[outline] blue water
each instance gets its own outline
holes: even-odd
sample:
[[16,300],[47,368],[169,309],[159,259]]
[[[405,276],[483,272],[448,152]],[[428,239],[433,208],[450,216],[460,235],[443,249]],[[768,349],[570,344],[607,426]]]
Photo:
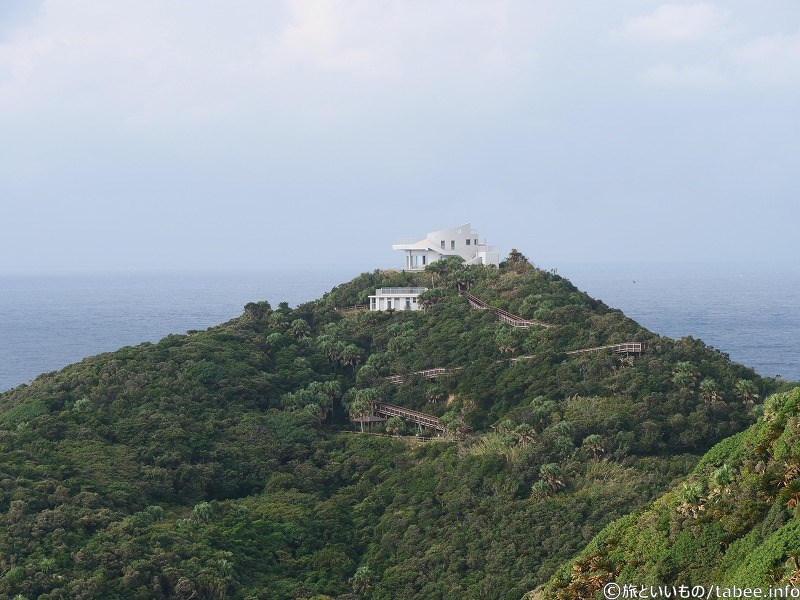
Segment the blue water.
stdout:
[[29,381],[41,373],[59,369],[84,357],[147,341],[156,341],[171,333],[182,333],[191,329],[204,329],[240,315],[247,302],[267,299],[275,306],[282,300],[293,306],[318,297],[339,283],[350,279],[360,272],[358,268],[316,269],[266,272],[147,272],[79,273],[52,275],[0,275],[0,392]]
[[613,307],[622,309],[627,315],[654,332],[674,338],[691,335],[727,353],[733,360],[751,367],[764,376],[780,376],[785,380],[800,381],[800,265],[747,265],[583,264],[562,264],[557,267],[558,273],[570,279],[576,286]]
[[[318,297],[333,286],[356,275],[361,268],[337,268],[263,272],[135,272],[46,275],[0,275],[0,391],[28,382],[40,373],[54,370],[91,355],[193,329],[203,329],[239,315],[245,303],[266,298],[274,305],[284,300],[293,305]],[[800,381],[800,267],[757,267],[658,265],[557,264],[558,272],[572,280],[579,288],[617,308],[655,332],[672,337],[691,335],[702,339],[764,375]]]

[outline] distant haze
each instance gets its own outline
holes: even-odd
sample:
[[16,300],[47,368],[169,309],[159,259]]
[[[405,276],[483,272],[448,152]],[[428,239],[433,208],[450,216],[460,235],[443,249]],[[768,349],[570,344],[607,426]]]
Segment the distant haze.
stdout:
[[795,0],[721,3],[469,1],[195,0],[1,0],[0,15],[0,271],[90,268],[256,268],[305,264],[401,264],[390,248],[392,240],[469,221],[504,252],[516,246],[542,266],[567,261],[796,261],[800,178],[800,11]]

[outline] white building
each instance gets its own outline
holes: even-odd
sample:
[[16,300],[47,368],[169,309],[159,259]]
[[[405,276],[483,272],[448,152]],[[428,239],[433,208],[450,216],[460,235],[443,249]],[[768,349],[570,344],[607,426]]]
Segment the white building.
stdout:
[[371,311],[398,310],[420,310],[420,306],[418,300],[418,296],[429,288],[419,287],[404,287],[399,288],[381,288],[377,289],[375,295],[369,296],[369,307]]
[[405,252],[405,270],[423,270],[427,265],[447,256],[458,256],[468,265],[474,265],[481,264],[499,267],[499,248],[487,246],[485,239],[481,239],[477,231],[471,228],[469,223],[460,226],[437,231],[429,232],[424,239],[417,241],[410,239],[400,240],[391,247],[396,250],[401,250]]

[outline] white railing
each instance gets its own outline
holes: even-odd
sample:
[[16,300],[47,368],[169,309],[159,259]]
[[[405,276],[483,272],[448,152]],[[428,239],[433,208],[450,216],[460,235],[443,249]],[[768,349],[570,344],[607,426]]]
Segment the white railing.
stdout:
[[393,375],[384,377],[384,381],[388,383],[397,384],[403,383],[406,379],[416,375],[429,379],[432,379],[452,374],[460,371],[462,367],[457,366],[455,367],[441,367],[428,369],[409,373],[405,375]]
[[565,353],[568,355],[572,355],[598,351],[607,350],[611,350],[616,353],[639,354],[646,352],[647,348],[647,342],[623,342],[625,343],[613,344],[576,350],[568,351]]
[[419,287],[393,287],[389,288],[380,288],[376,289],[375,296],[417,295],[424,292],[429,288]]

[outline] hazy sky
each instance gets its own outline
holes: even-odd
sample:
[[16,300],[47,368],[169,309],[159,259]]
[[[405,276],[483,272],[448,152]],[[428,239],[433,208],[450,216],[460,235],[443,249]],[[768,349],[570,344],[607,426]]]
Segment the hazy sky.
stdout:
[[0,270],[130,267],[271,267],[304,263],[401,264],[390,248],[393,239],[469,221],[504,251],[516,246],[542,266],[565,261],[683,260],[798,261],[800,221],[800,12],[796,0],[750,2],[536,1],[255,0],[0,0]]

